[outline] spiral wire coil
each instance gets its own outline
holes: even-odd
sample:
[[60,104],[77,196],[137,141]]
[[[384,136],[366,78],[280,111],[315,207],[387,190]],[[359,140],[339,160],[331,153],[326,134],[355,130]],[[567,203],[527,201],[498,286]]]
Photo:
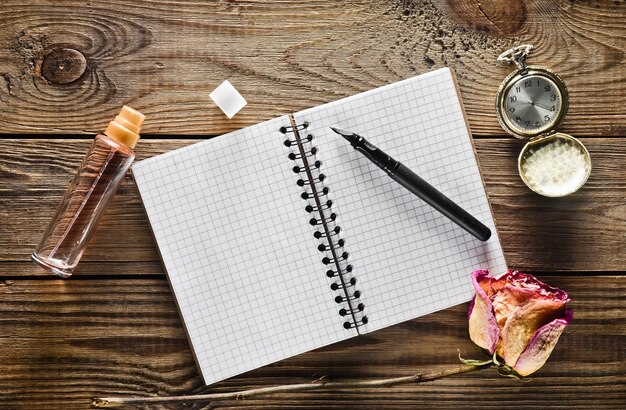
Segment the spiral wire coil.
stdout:
[[340,237],[341,228],[337,223],[337,214],[332,210],[333,202],[329,197],[330,189],[324,185],[325,175],[321,170],[322,162],[315,157],[318,151],[313,144],[314,136],[306,131],[309,125],[307,122],[298,125],[281,127],[279,131],[283,134],[293,134],[294,139],[288,138],[284,140],[284,145],[292,150],[288,155],[289,159],[297,163],[291,170],[300,177],[295,183],[304,189],[300,197],[308,202],[304,210],[312,216],[309,221],[310,225],[318,227],[313,236],[320,241],[317,249],[323,254],[322,263],[328,267],[326,274],[328,278],[334,279],[330,286],[331,290],[338,293],[334,300],[340,307],[338,311],[339,315],[345,318],[343,325],[345,329],[357,328],[368,323],[368,318],[364,313],[365,305],[360,302],[361,292],[356,289],[357,279],[352,275],[353,267],[348,261],[349,253],[344,250],[345,240]]

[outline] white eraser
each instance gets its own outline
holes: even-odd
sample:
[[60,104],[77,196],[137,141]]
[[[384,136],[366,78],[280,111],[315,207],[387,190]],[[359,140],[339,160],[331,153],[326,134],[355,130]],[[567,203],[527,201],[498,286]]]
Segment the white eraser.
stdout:
[[210,97],[223,112],[230,119],[242,109],[247,103],[245,99],[241,95],[228,80],[226,80],[210,93]]

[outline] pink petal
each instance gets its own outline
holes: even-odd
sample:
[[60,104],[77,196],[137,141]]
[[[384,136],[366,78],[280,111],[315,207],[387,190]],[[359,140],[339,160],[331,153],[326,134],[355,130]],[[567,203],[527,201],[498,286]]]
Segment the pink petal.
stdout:
[[472,282],[476,291],[476,295],[470,307],[469,316],[469,331],[471,340],[479,346],[488,350],[491,355],[494,352],[500,333],[497,323],[492,303],[479,282],[490,281],[487,270],[477,270],[472,273]]
[[503,327],[506,321],[513,311],[536,294],[533,290],[519,288],[511,285],[505,285],[495,294],[492,301],[496,318],[500,327]]
[[558,318],[563,318],[565,301],[540,298],[542,299],[530,299],[511,313],[502,330],[502,355],[506,364],[512,367],[516,364],[520,356],[525,350],[536,331],[545,325]]
[[[505,284],[499,288],[492,298],[492,302],[497,323],[498,323],[499,329],[503,329],[507,321],[516,310],[536,294],[533,290],[519,288],[511,284]],[[504,357],[503,346],[503,341],[501,337],[496,346],[496,352],[500,357]]]
[[516,271],[508,271],[497,279],[494,279],[491,285],[495,292],[499,291],[501,287],[508,286],[512,286],[521,289],[533,291],[536,298],[544,298],[556,300],[561,300],[565,302],[569,301],[567,293],[560,289],[551,286],[545,283],[540,281],[532,275],[523,273]]
[[551,353],[565,327],[572,321],[573,314],[571,309],[566,309],[565,314],[563,318],[556,319],[545,325],[536,331],[525,350],[520,356],[513,368],[522,376],[526,376],[535,372],[544,365]]

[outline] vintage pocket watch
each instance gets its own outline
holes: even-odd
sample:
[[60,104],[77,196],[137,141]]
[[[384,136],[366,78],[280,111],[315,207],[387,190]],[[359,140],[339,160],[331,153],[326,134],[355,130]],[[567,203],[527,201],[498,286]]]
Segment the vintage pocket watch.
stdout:
[[531,49],[532,45],[522,45],[505,51],[498,58],[498,62],[510,64],[515,63],[518,69],[508,75],[499,87],[496,98],[497,117],[503,129],[516,138],[528,141],[520,153],[518,160],[518,170],[523,181],[533,191],[546,197],[562,197],[574,192],[584,185],[591,171],[591,160],[588,152],[581,142],[573,137],[556,131],[566,114],[568,107],[568,91],[562,79],[547,68],[536,66],[526,66],[525,60]]

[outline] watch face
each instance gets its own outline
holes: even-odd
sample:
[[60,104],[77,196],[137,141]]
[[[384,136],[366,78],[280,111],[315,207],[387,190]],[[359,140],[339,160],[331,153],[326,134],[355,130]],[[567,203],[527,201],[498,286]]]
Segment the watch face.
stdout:
[[503,96],[504,100],[502,105],[503,113],[507,118],[510,127],[515,131],[528,134],[539,134],[554,127],[560,118],[563,96],[557,84],[549,78],[534,73],[517,78],[505,91]]

